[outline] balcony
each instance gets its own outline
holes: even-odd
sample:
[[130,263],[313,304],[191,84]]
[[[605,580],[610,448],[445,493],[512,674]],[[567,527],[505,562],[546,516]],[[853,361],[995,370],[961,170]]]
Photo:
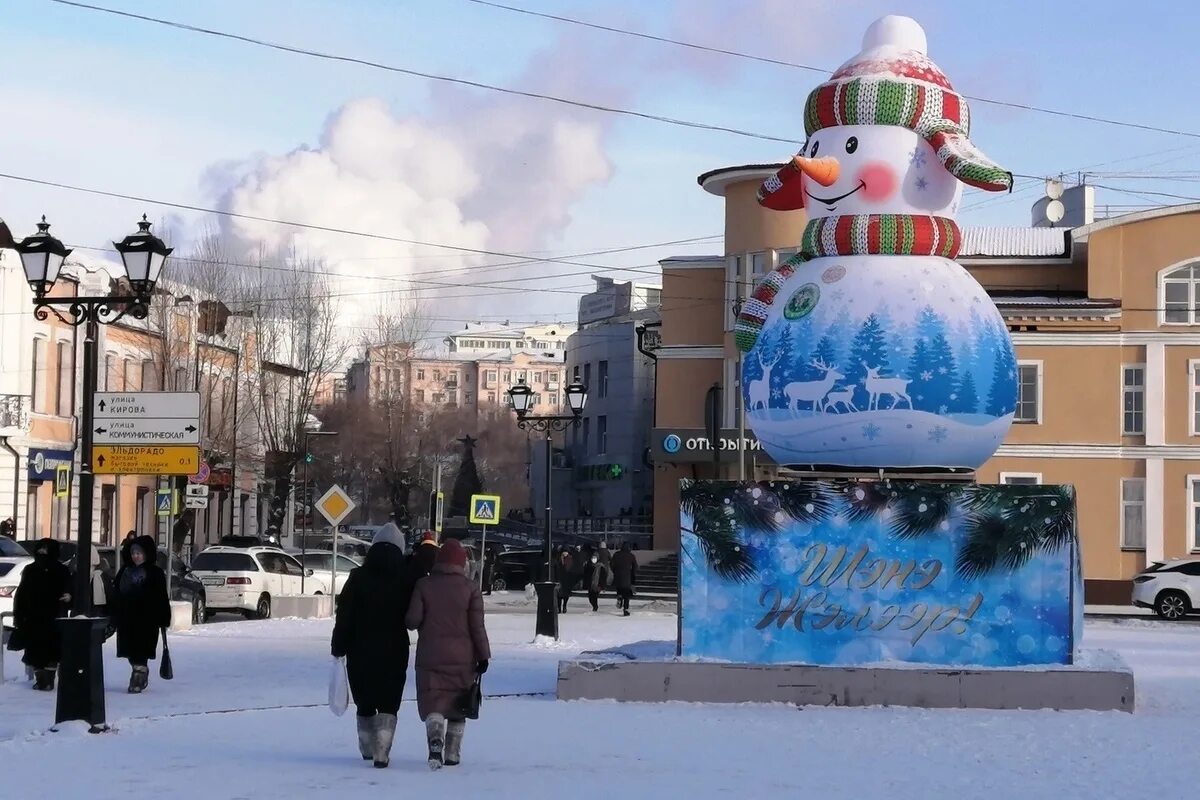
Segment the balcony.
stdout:
[[15,435],[29,432],[31,421],[31,397],[27,395],[0,395],[0,435]]

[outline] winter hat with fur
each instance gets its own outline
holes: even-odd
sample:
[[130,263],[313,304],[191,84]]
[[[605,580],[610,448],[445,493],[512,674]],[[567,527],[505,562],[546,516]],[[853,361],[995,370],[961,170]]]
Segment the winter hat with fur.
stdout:
[[460,568],[465,568],[467,561],[467,555],[466,551],[458,540],[450,538],[443,542],[437,556],[436,563],[449,565]]

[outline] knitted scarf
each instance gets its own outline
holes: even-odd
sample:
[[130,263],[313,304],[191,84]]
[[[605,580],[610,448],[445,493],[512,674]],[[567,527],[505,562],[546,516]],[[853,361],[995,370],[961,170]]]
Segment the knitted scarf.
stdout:
[[740,351],[749,352],[756,342],[779,290],[800,264],[812,259],[836,256],[865,255],[902,255],[933,256],[954,259],[961,245],[961,233],[956,223],[950,218],[912,215],[883,214],[879,215],[848,215],[811,219],[803,233],[800,253],[774,270],[758,285],[739,313],[735,326],[735,341]]

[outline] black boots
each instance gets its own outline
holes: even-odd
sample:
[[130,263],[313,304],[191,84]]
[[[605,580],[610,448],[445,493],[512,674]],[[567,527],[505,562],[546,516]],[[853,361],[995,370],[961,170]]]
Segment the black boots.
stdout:
[[148,666],[142,665],[135,665],[132,669],[128,690],[129,693],[134,694],[142,693],[148,686],[148,681],[149,671]]
[[35,682],[33,688],[38,691],[44,691],[48,692],[54,690],[57,667],[50,667],[48,668],[35,670],[34,675]]

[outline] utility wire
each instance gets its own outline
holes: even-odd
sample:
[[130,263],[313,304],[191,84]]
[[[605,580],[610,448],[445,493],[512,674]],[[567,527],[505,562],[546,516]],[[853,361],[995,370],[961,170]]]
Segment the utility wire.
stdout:
[[[465,0],[474,4],[599,30],[626,36],[639,38],[686,48],[734,57],[746,60],[825,74],[832,74],[832,69],[766,57],[744,52],[714,47],[672,38],[653,35],[642,32],[598,24],[575,18],[541,12],[484,0]],[[968,95],[963,95],[966,99],[991,105],[1096,123],[1200,139],[1200,133],[1107,118],[1094,115],[1063,111],[1027,104]],[[67,2],[67,0],[53,0],[57,2]]]

